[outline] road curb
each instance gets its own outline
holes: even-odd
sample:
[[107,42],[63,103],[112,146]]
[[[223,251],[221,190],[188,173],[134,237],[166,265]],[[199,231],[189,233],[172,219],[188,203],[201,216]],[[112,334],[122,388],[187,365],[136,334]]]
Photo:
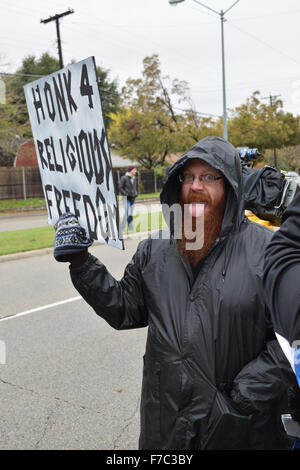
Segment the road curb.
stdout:
[[20,259],[25,258],[29,258],[35,256],[41,256],[47,254],[49,254],[53,252],[53,248],[48,247],[50,248],[47,248],[36,250],[29,251],[16,253],[5,255],[0,256],[0,263],[17,260]]
[[[21,259],[45,255],[54,253],[52,247],[42,249],[29,251],[16,253],[5,255],[0,256],[0,263],[2,263],[16,260]],[[146,238],[153,233],[158,231],[154,230],[152,231],[143,232],[137,233],[135,232],[131,234],[124,235],[123,240],[145,239]],[[100,245],[101,244],[95,241],[94,246]]]
[[47,213],[47,211],[45,207],[43,206],[37,206],[33,207],[34,206],[30,207],[11,208],[7,209],[0,209],[0,216],[11,215],[25,215],[28,213],[32,213],[36,212]]

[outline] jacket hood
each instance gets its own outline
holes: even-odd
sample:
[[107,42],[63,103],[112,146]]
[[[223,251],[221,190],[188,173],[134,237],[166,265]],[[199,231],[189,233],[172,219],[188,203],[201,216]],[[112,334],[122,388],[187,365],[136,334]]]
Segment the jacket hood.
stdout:
[[[204,161],[221,172],[227,181],[227,201],[220,236],[224,236],[238,229],[244,218],[244,203],[243,188],[242,171],[240,159],[238,152],[229,142],[220,137],[213,136],[204,138],[191,148],[184,153],[172,166],[168,168],[165,178],[162,191],[160,195],[160,200],[163,207],[163,212],[165,216],[164,204],[170,207],[174,204],[179,202],[179,198],[181,189],[181,184],[179,181],[179,175],[188,160],[197,158]],[[170,227],[171,237],[174,232],[174,227]],[[169,217],[165,217],[167,222]]]

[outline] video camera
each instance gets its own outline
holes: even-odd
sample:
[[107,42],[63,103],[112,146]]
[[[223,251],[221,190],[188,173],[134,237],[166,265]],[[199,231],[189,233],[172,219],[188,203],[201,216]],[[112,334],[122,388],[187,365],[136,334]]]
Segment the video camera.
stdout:
[[271,166],[265,166],[262,168],[253,168],[254,163],[261,155],[257,148],[237,147],[239,153],[242,165],[243,182],[244,188],[245,209],[251,211],[259,218],[270,221],[274,225],[280,225],[283,212],[300,190],[300,177],[298,173],[294,172],[280,171]]
[[237,150],[239,151],[240,159],[241,159],[242,165],[250,166],[250,161],[252,161],[253,162],[252,167],[255,161],[258,159],[261,154],[258,150],[257,148],[238,147]]

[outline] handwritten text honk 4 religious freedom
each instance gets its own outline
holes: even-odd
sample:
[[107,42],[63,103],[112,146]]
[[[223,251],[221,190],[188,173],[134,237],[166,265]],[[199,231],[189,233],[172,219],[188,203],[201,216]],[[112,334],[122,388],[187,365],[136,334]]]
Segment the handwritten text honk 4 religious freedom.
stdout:
[[87,231],[90,238],[99,240],[120,248],[124,247],[118,233],[119,212],[114,188],[110,153],[105,128],[94,59],[92,57],[24,86],[26,100],[31,123],[48,212],[48,221],[53,225],[64,212],[73,212],[78,218],[80,223]]

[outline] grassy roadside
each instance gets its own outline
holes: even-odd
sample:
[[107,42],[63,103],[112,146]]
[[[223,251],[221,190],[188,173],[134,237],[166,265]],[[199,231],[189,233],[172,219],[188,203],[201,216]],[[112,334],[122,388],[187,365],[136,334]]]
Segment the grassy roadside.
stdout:
[[[0,256],[10,254],[52,247],[55,235],[55,229],[51,226],[30,229],[0,232]],[[146,232],[152,230],[157,230],[166,227],[166,225],[161,212],[153,212],[155,213],[143,214],[134,216],[133,226],[134,224],[134,232],[138,233],[141,232]]]
[[21,199],[4,200],[0,200],[0,210],[12,210],[20,208],[25,208],[45,206],[45,200],[42,198],[29,198],[25,200]]
[[[155,192],[157,193],[149,193],[139,194],[137,197],[137,199],[142,199],[155,198],[159,198],[160,194],[160,192]],[[119,196],[118,197],[119,199]]]
[[[21,208],[25,208],[38,207],[45,206],[46,209],[46,207],[44,198],[29,198],[25,200],[23,199],[1,200],[0,201],[0,210],[13,210]],[[137,196],[137,200],[141,199],[145,199],[158,198],[160,193],[159,192],[155,193],[140,194]],[[120,196],[118,196],[119,201],[120,200]]]
[[4,232],[0,232],[0,255],[4,255],[40,249],[49,247],[53,246],[53,242],[55,234],[55,229],[51,226],[21,230],[10,231]]

